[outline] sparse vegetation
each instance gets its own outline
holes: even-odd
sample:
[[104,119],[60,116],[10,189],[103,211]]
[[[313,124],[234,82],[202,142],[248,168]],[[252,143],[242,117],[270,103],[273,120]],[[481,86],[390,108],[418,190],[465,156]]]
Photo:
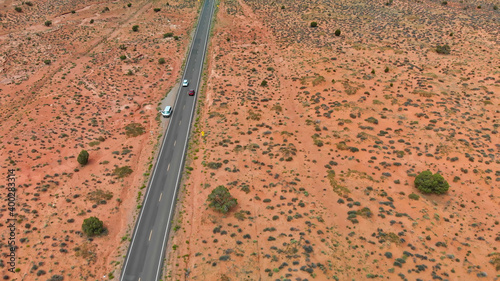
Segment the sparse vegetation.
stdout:
[[113,172],[113,176],[114,175],[118,178],[123,178],[129,175],[133,172],[130,166],[125,166],[121,167],[116,167]]
[[451,50],[450,46],[447,44],[443,45],[437,45],[436,50],[437,53],[442,54],[450,54]]
[[127,137],[136,137],[145,133],[145,129],[141,124],[137,123],[132,123],[124,127],[126,132],[125,132]]

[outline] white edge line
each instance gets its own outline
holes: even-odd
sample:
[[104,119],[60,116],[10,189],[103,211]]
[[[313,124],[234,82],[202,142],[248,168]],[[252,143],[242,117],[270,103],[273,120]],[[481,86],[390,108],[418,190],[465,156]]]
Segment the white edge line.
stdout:
[[[132,251],[133,246],[135,241],[135,239],[140,223],[143,214],[144,208],[141,207],[141,211],[139,217],[139,219],[135,225],[135,229],[129,249],[127,253],[127,257],[121,273],[120,281],[123,281],[124,276],[130,255],[129,255]],[[152,176],[148,184],[148,189],[142,206],[145,206],[147,204],[147,200],[149,196],[151,187],[156,171],[158,167],[158,161],[161,157],[162,153],[168,134],[170,128],[170,124],[168,124],[167,130],[164,136],[163,135],[163,140],[160,152],[158,156],[154,171]],[[174,105],[176,105],[179,98],[182,87],[179,87]],[[184,80],[186,72],[184,72],[181,80]],[[198,23],[195,33],[195,38],[198,31]],[[192,47],[189,54],[188,61],[191,55]],[[194,39],[193,42],[194,45]]]
[[[165,245],[167,240],[168,231],[171,219],[172,211],[173,206],[176,199],[177,190],[180,174],[182,167],[179,170],[175,187],[174,196],[171,204],[169,216],[164,237],[164,240],[161,251],[161,254],[158,266],[157,273],[155,280],[157,280],[160,273],[160,269],[162,268],[163,257],[165,249]],[[207,50],[206,48],[208,43],[208,39],[210,34],[210,29],[209,28],[207,34],[205,41],[205,45],[203,54],[201,67],[199,73],[199,79],[201,79],[200,74],[204,64],[205,55]],[[190,130],[191,127],[189,125],[188,130],[186,137],[186,141],[185,143],[183,156],[185,156],[185,153],[187,145],[187,140],[189,136]],[[211,6],[211,10],[209,23],[209,27],[210,27],[212,22],[213,10],[213,3]],[[193,105],[191,113],[190,120],[189,124],[191,124],[192,119],[194,110],[196,106],[196,101]],[[198,31],[198,27],[196,28],[195,38]],[[185,159],[182,159],[181,164],[183,163]],[[209,1],[211,0],[204,0]],[[201,22],[201,15],[200,20]],[[193,42],[194,44],[194,39]],[[190,55],[191,57],[191,52]]]

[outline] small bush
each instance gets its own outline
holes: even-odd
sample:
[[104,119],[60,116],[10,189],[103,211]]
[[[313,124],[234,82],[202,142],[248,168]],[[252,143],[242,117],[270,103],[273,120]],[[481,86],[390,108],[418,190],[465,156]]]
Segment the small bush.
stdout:
[[178,36],[174,36],[174,40],[179,40],[181,38]]
[[436,50],[437,53],[442,54],[450,54],[451,50],[450,46],[446,44],[444,45],[437,45]]
[[237,205],[237,201],[238,200],[233,197],[232,196],[227,188],[222,185],[216,187],[208,197],[207,201],[211,202],[210,203],[209,206],[220,212],[224,214],[228,212],[232,208]]
[[438,173],[433,174],[428,170],[420,173],[415,179],[414,183],[416,188],[418,188],[421,192],[425,193],[429,193],[442,194],[447,192],[449,188],[448,182]]
[[139,25],[135,25],[132,27],[132,31],[137,32],[139,28]]
[[48,27],[52,25],[52,22],[50,20],[46,20],[48,21],[45,21],[44,25]]
[[166,62],[164,58],[160,58],[158,61],[158,63],[161,65],[166,63],[164,62]]
[[89,157],[89,153],[85,150],[82,150],[79,154],[77,158],[78,163],[80,163],[82,165],[86,165],[88,162]]
[[102,234],[104,231],[103,222],[96,217],[91,217],[86,219],[85,219],[82,225],[82,229],[85,234],[89,236],[94,236]]
[[128,3],[127,6],[127,7],[131,7],[132,5],[132,3]]
[[265,80],[264,79],[261,83],[262,88],[263,87],[266,87],[268,84],[269,83]]
[[384,70],[385,73],[388,73],[389,71],[389,67],[386,67]]
[[447,1],[443,1],[440,3],[444,6],[445,6],[449,3]]
[[91,19],[90,22],[90,24],[93,24],[94,23],[94,19]]
[[158,12],[161,11],[161,8],[154,8],[154,12]]
[[23,3],[26,4],[28,6],[33,6],[33,3],[29,1]]
[[47,60],[42,61],[45,63],[43,64],[50,65],[51,64],[51,60],[45,59]]
[[126,55],[121,55],[120,58],[120,60],[125,60],[126,59]]
[[341,30],[339,29],[338,28],[335,32],[335,36],[340,36],[341,34]]
[[22,13],[22,8],[20,7],[15,7],[15,9],[14,7],[15,11],[20,13],[21,11]]
[[418,194],[412,193],[408,195],[409,198],[413,200],[419,200],[420,196]]
[[173,37],[173,33],[171,32],[163,34],[163,37],[166,38]]
[[313,28],[318,26],[317,22],[311,22],[310,25],[310,27],[314,27]]

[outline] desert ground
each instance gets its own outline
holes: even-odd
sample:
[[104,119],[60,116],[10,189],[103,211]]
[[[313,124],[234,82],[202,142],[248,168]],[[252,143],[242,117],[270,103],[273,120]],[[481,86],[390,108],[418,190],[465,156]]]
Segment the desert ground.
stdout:
[[[500,276],[500,139],[498,133],[500,110],[500,14],[497,1],[352,1],[296,1],[226,0],[219,3],[211,41],[205,86],[201,91],[198,116],[189,148],[189,158],[168,253],[166,280],[445,280],[498,280]],[[451,184],[448,192],[441,195],[424,194],[414,187],[415,176],[426,170],[441,174]],[[224,185],[237,200],[238,205],[225,215],[208,207],[207,198],[214,188]],[[450,46],[449,54],[437,53],[437,46]]]
[[[2,280],[117,280],[128,245],[132,228],[145,192],[145,187],[162,132],[158,104],[178,81],[198,12],[199,2],[194,0],[154,1],[57,1],[33,0],[28,2],[14,1],[1,1],[0,6],[0,150],[2,180],[0,198],[3,202],[0,217],[2,256],[0,263]],[[17,255],[15,273],[9,272],[7,261],[9,231],[5,222],[10,217],[7,205],[7,169],[15,169],[17,187],[17,220],[16,225]],[[94,215],[102,220],[107,231],[103,236],[88,238],[82,232],[83,220]],[[76,161],[81,149],[89,152],[89,163],[83,167]]]

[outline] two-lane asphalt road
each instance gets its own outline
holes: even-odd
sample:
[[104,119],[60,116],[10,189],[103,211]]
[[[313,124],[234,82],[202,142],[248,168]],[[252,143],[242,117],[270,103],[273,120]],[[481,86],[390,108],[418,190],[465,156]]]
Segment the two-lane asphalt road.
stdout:
[[[202,9],[188,58],[183,78],[189,81],[189,87],[180,87],[170,120],[148,188],[139,217],[134,230],[131,243],[122,270],[120,281],[156,281],[162,279],[162,270],[170,224],[173,215],[178,187],[184,162],[190,127],[194,111],[208,40],[213,10],[213,0],[205,0]],[[189,89],[196,89],[195,96],[188,96]]]

